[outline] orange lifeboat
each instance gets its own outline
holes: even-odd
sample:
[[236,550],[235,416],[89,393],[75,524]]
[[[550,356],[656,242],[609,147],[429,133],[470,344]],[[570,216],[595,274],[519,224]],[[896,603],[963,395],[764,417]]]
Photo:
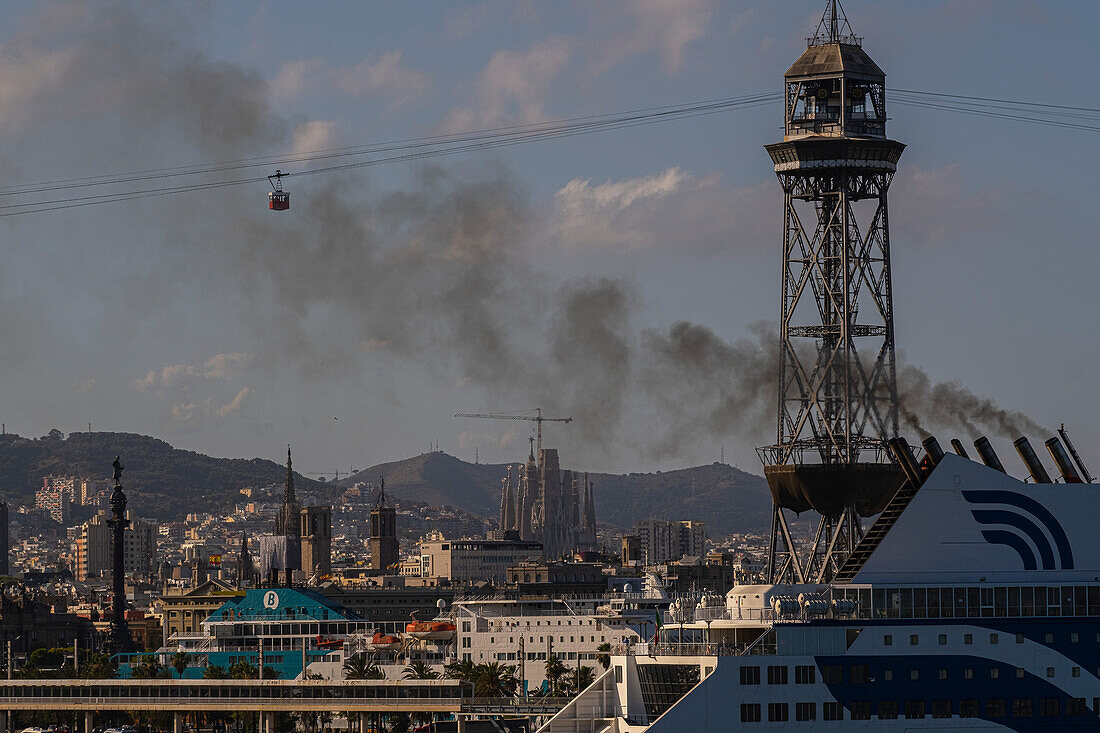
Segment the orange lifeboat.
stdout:
[[447,621],[418,621],[414,619],[406,625],[405,633],[414,639],[433,641],[451,641],[455,636],[457,628],[453,622]]
[[400,638],[396,636],[383,634],[380,632],[375,632],[372,637],[369,643],[371,648],[378,651],[396,651],[400,649],[402,645]]

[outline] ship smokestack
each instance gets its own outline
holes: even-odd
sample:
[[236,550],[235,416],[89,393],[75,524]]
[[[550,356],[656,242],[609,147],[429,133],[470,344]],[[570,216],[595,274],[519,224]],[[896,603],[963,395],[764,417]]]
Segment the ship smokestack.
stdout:
[[908,479],[914,487],[919,487],[923,482],[923,474],[907,442],[904,438],[897,437],[890,440],[888,444],[895,458],[901,467]]
[[1000,461],[990,442],[986,437],[983,436],[974,441],[974,445],[985,465],[1003,473],[1007,473],[1003,465]]
[[1051,479],[1039,460],[1037,455],[1026,437],[1020,437],[1013,443],[1022,459],[1026,465],[1034,482],[1037,483],[1052,483]]
[[921,442],[925,450],[927,455],[933,466],[937,466],[944,456],[944,452],[941,448],[937,440],[934,436],[928,436]]
[[964,458],[968,458],[968,455],[962,443],[959,439],[955,438],[951,439],[951,443],[952,447],[956,454]]
[[1083,483],[1067,452],[1058,437],[1050,437],[1045,443],[1063,479],[1067,483]]
[[1073,444],[1070,440],[1063,424],[1059,427],[1058,432],[1061,438],[1073,459],[1076,466],[1080,469],[1080,473],[1086,483],[1091,483],[1093,478],[1081,459]]

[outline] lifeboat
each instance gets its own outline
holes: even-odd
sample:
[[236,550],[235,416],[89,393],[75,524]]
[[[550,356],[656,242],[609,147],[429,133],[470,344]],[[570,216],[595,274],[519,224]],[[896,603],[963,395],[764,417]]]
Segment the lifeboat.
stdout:
[[369,644],[372,649],[379,651],[396,651],[400,649],[402,645],[401,639],[397,636],[381,634],[381,632],[375,632],[371,638]]
[[455,636],[457,628],[452,621],[418,621],[414,619],[406,625],[405,633],[415,639],[431,641],[451,641]]

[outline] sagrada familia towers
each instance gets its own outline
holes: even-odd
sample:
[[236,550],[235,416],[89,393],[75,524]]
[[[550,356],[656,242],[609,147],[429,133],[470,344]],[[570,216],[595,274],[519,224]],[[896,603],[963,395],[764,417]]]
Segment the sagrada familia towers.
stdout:
[[503,531],[515,533],[521,539],[543,542],[544,556],[549,560],[557,559],[571,552],[597,549],[593,484],[588,481],[588,475],[566,470],[560,470],[557,449],[540,449],[537,463],[533,448],[525,466],[508,467],[508,473],[502,481],[502,498],[500,514],[500,526]]

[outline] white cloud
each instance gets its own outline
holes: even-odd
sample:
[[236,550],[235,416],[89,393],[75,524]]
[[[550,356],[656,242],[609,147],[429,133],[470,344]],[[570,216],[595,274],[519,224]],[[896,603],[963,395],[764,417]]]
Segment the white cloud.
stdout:
[[601,39],[596,49],[596,60],[592,70],[599,74],[633,56],[655,52],[659,54],[662,66],[667,74],[676,75],[682,69],[688,47],[707,34],[714,14],[716,0],[625,0],[612,6],[609,12],[621,30],[608,38]]
[[566,65],[575,44],[571,38],[557,37],[547,40],[524,51],[500,50],[494,53],[475,81],[473,94],[469,100],[449,113],[444,127],[451,131],[465,130],[513,121],[535,123],[547,119],[543,106],[550,88]]
[[291,150],[292,154],[299,154],[328,149],[335,147],[337,123],[333,121],[313,120],[300,124],[296,129],[293,136]]
[[273,97],[283,100],[298,97],[307,92],[316,79],[328,70],[328,65],[322,58],[313,59],[298,59],[285,62],[275,77],[269,84],[269,88]]
[[402,63],[402,52],[398,50],[376,56],[369,56],[351,67],[332,67],[321,58],[286,61],[269,85],[275,99],[286,100],[313,93],[337,93],[358,98],[377,97],[388,98],[393,107],[407,104],[429,92],[433,85],[431,75],[407,66]]
[[225,386],[219,386],[237,379],[250,368],[255,356],[245,353],[221,353],[213,356],[201,365],[181,364],[165,366],[159,370],[149,371],[146,376],[133,382],[137,389],[164,401],[169,416],[174,422],[195,424],[204,419],[223,419],[235,412],[239,412],[252,391],[249,387],[227,385],[235,391],[228,393],[234,396],[226,401]]
[[744,244],[750,246],[768,234],[768,225],[774,221],[772,199],[777,197],[772,183],[734,189],[727,188],[716,175],[699,179],[676,166],[660,172],[632,179],[593,184],[588,179],[574,179],[561,188],[554,196],[550,227],[551,237],[565,246],[588,249],[645,248],[666,244],[708,252]]
[[214,413],[217,417],[224,417],[240,409],[245,399],[252,391],[247,387],[243,387],[233,399],[233,400],[217,409]]

